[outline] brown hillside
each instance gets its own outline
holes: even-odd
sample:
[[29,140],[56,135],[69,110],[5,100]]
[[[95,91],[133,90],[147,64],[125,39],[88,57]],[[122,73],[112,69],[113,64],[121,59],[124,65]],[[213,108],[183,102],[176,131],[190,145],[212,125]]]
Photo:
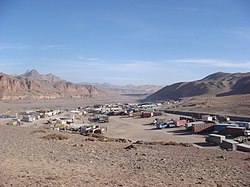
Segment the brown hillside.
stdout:
[[201,95],[208,96],[224,96],[244,94],[250,94],[250,73],[236,73],[232,74],[228,73],[219,72],[208,76],[203,79],[195,81],[190,82],[186,82],[176,83],[165,87],[153,94],[149,96],[144,100],[149,101],[160,101],[184,98],[186,97],[203,96]]
[[[3,73],[0,73],[0,100],[6,100],[29,99],[44,99],[67,98],[72,98],[70,97],[79,98],[89,96],[95,96],[105,94],[93,86],[89,85],[82,85],[76,84],[69,82],[63,81],[51,74],[45,75],[41,75],[33,70],[32,71],[32,75],[28,76],[18,76],[16,77],[7,75]],[[54,80],[60,80],[58,81],[52,81]]]

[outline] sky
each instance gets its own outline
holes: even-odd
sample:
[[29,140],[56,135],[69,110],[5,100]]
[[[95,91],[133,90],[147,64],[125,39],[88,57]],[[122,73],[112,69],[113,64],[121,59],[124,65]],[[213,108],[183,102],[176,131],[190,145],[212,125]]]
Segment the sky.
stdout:
[[250,0],[90,0],[0,0],[0,72],[13,75],[23,74],[28,69],[35,69],[43,74],[52,73],[66,80],[74,82],[109,83],[120,85],[132,84],[137,85],[149,84],[162,85],[168,85],[176,82],[198,80],[210,74],[221,71],[230,73],[250,71]]

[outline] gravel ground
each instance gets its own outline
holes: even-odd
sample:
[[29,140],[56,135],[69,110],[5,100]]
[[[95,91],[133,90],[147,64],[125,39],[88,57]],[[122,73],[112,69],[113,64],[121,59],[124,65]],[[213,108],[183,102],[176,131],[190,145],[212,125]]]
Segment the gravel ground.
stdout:
[[112,142],[103,142],[76,134],[61,132],[54,137],[61,137],[62,140],[51,139],[47,136],[55,132],[49,130],[45,130],[32,127],[12,126],[7,126],[0,123],[0,187],[11,186],[94,186],[250,186],[250,154],[242,152],[230,152],[217,149],[189,147],[178,144],[174,145],[162,145],[132,144],[127,141],[126,143]]
[[[0,120],[0,187],[13,186],[43,186],[41,187],[67,186],[159,186],[250,186],[250,154],[236,151],[230,152],[222,150],[217,147],[208,147],[204,148],[195,145],[201,145],[204,143],[204,136],[198,135],[191,135],[179,128],[156,130],[150,124],[154,118],[145,119],[112,117],[108,124],[101,124],[108,127],[108,131],[105,132],[105,136],[115,138],[123,138],[121,141],[126,143],[110,141],[104,142],[92,137],[87,137],[77,134],[72,134],[65,132],[56,132],[41,128],[46,120],[42,119],[36,126],[25,124],[21,126],[6,126],[6,120]],[[102,98],[97,101],[94,97],[92,100],[77,99],[28,102],[0,102],[0,112],[13,113],[27,109],[40,108],[65,108],[90,105],[94,103],[106,103],[109,98]],[[133,144],[123,139],[128,139],[135,143],[137,140],[148,141],[152,144]],[[165,142],[173,141],[177,143],[173,145],[163,143],[159,144],[158,141]],[[190,144],[180,144],[181,142],[194,144],[195,146],[185,146]],[[131,98],[124,98],[124,101],[128,101],[132,102]],[[174,116],[164,116],[168,118],[174,118]],[[87,122],[87,118],[82,120]]]

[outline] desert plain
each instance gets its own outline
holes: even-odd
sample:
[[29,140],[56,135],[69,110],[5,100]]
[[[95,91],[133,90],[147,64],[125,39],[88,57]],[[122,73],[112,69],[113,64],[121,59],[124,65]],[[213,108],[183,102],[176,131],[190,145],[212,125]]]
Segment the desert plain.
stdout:
[[[47,128],[45,124],[47,119],[42,119],[35,124],[31,123],[26,123],[20,126],[6,126],[6,119],[1,119],[0,124],[0,187],[15,186],[123,186],[245,186],[250,186],[250,157],[249,153],[234,151],[225,151],[216,146],[206,146],[205,139],[205,135],[195,135],[188,133],[183,128],[175,128],[156,130],[152,124],[153,118],[131,118],[116,116],[111,116],[109,122],[102,125],[107,127],[107,131],[105,131],[103,136],[99,136],[90,137],[81,135],[77,133],[61,132],[56,132]],[[129,102],[135,102],[140,98],[124,96],[119,98],[117,97],[108,98],[68,99],[31,101],[9,102],[1,102],[0,109],[1,113],[10,113],[37,108],[70,108],[104,103]],[[164,117],[170,119],[179,117],[169,114],[164,114]],[[87,117],[80,120],[87,121]]]

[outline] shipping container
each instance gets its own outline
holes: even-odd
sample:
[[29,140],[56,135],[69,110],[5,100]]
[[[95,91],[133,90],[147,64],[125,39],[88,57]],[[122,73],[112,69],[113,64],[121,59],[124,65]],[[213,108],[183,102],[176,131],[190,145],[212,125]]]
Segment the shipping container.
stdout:
[[237,144],[237,150],[239,151],[250,152],[250,145],[246,144]]
[[213,121],[213,117],[209,115],[202,115],[202,120],[207,121]]
[[153,112],[153,116],[161,116],[162,114],[162,113],[158,111],[154,111],[156,112]]
[[250,122],[247,122],[239,121],[234,123],[236,124],[240,127],[245,127],[246,129],[250,129]]
[[239,142],[229,139],[222,140],[222,143],[220,145],[220,147],[229,151],[229,150],[232,151],[236,150],[237,146],[238,143],[239,145]]
[[185,120],[189,123],[190,122],[194,122],[195,121],[192,117],[186,116],[182,116],[181,115],[180,120]]
[[207,123],[205,124],[194,124],[192,127],[192,132],[195,133],[201,133],[212,132],[214,129],[214,123]]
[[214,126],[214,130],[218,132],[220,132],[224,131],[226,127],[230,126],[231,127],[235,127],[238,125],[234,124],[228,124],[224,123],[226,124],[215,124]]
[[216,145],[220,145],[222,142],[222,141],[226,139],[226,137],[222,135],[214,134],[209,134],[207,139],[206,140],[207,142],[212,143]]
[[187,122],[188,121],[184,119],[182,120],[176,120],[178,121],[174,120],[173,122],[175,126],[180,127],[185,126],[185,125]]
[[153,116],[153,113],[149,112],[142,112],[141,115],[142,118],[148,118]]
[[225,133],[229,135],[236,136],[244,136],[245,128],[246,127],[231,127],[229,126],[225,128]]
[[186,123],[185,127],[186,127],[187,130],[192,130],[192,126],[195,125],[202,125],[206,123],[202,121],[198,121],[196,122],[192,122]]

